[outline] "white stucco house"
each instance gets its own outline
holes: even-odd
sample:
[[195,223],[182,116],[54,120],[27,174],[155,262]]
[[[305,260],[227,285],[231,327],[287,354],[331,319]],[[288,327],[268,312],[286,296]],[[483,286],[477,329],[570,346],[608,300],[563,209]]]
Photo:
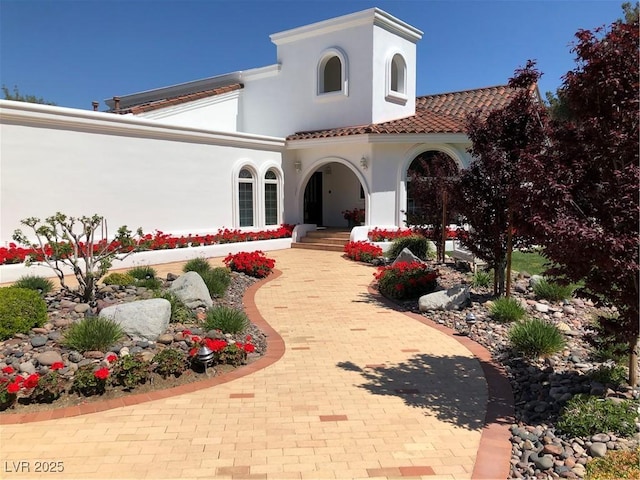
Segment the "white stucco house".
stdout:
[[506,104],[511,93],[506,85],[429,96],[416,96],[416,50],[423,32],[385,12],[375,8],[274,34],[270,37],[276,48],[276,61],[273,65],[235,72],[163,88],[110,98],[107,111],[82,110],[0,100],[1,169],[0,174],[0,242],[6,244],[22,218],[33,216],[44,218],[58,211],[73,215],[103,214],[114,227],[123,224],[149,232],[157,230],[178,235],[214,232],[219,228],[263,229],[283,223],[347,227],[341,211],[364,207],[366,226],[403,226],[407,207],[407,172],[417,157],[435,151],[447,153],[461,169],[469,164],[468,139],[464,131],[464,116],[479,108],[493,108]]

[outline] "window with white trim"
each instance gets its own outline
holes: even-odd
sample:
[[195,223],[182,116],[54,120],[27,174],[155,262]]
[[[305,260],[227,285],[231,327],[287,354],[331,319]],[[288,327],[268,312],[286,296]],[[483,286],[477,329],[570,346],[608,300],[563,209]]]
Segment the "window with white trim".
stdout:
[[406,63],[402,55],[396,52],[388,63],[387,74],[387,85],[386,100],[397,103],[406,103],[407,97],[407,70]]
[[243,167],[239,174],[238,185],[238,199],[239,227],[245,227],[254,226],[254,188],[255,182],[254,177],[251,171]]
[[347,96],[347,62],[346,55],[339,48],[331,48],[323,54],[318,64],[317,79],[317,92],[318,96],[334,96],[341,93]]
[[276,173],[272,170],[270,170],[265,173],[264,180],[264,198],[265,220],[265,225],[278,225],[278,179]]

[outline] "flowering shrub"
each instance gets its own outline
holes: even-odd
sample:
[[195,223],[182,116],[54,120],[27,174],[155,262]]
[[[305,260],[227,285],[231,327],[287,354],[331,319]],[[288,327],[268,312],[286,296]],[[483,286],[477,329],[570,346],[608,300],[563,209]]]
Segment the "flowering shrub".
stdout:
[[[177,237],[158,231],[152,234],[142,235],[136,242],[136,249],[141,250],[157,250],[192,247],[261,240],[266,240],[291,237],[294,225],[284,224],[277,229],[254,232],[244,232],[239,230],[219,229],[216,234],[198,235],[189,235]],[[40,248],[25,248],[17,246],[16,243],[11,242],[8,247],[0,247],[0,265],[23,263],[28,257],[35,261],[43,261],[45,255],[50,256],[54,251],[54,246],[48,244],[44,246],[44,256]],[[123,246],[118,242],[102,240],[93,244],[93,249],[96,253],[106,248],[109,252]],[[58,244],[56,248],[62,256],[70,254],[70,244],[68,249],[62,244]],[[81,248],[85,247],[84,243],[78,242]],[[131,246],[126,248],[135,248]]]
[[253,277],[262,278],[268,276],[271,272],[275,265],[275,260],[266,257],[263,251],[256,251],[252,252],[240,252],[236,254],[229,254],[224,260],[225,265],[233,271],[244,273]]
[[[395,230],[389,229],[380,229],[376,227],[368,233],[368,236],[371,241],[376,242],[392,241],[398,238],[410,236],[417,233],[422,235],[427,238],[433,238],[433,230],[428,228],[423,228],[415,227],[411,229],[400,229]],[[453,239],[457,238],[463,234],[463,230],[455,230],[447,227],[447,239]]]
[[110,372],[106,366],[95,370],[93,365],[86,365],[77,369],[75,374],[71,390],[79,393],[84,396],[101,395],[105,392]]
[[431,268],[425,264],[418,262],[399,262],[394,265],[384,267],[380,267],[374,276],[378,283],[379,291],[384,295],[391,298],[400,299],[405,299],[414,298],[434,291],[437,285],[438,271]]
[[199,349],[205,346],[214,352],[213,364],[227,364],[237,366],[244,364],[246,362],[247,354],[255,351],[255,347],[251,342],[251,336],[247,334],[246,343],[238,342],[230,343],[223,339],[202,338],[198,336],[191,335],[190,331],[186,330],[182,332],[186,339],[192,341],[192,346],[189,352],[189,356],[193,362],[196,358]]
[[384,254],[381,248],[368,242],[362,241],[357,242],[350,242],[345,245],[344,248],[345,255],[352,260],[370,263],[376,258]]
[[342,216],[343,214],[344,219],[355,224],[359,224],[364,222],[365,216],[365,210],[361,208],[353,208],[355,209],[342,211]]

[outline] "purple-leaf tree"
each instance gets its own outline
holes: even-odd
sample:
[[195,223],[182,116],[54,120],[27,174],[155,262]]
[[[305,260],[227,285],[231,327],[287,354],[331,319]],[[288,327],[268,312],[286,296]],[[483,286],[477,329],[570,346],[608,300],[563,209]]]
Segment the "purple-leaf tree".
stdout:
[[625,21],[617,21],[607,28],[579,31],[573,50],[576,54],[577,67],[565,75],[558,93],[563,115],[550,123],[548,149],[526,165],[534,184],[532,191],[532,220],[539,233],[537,240],[543,247],[545,256],[556,265],[549,273],[561,276],[570,281],[584,281],[584,291],[603,303],[616,307],[620,315],[606,320],[605,330],[615,334],[616,340],[628,345],[630,374],[628,383],[636,385],[639,323],[639,204],[639,107],[638,20],[636,15]]

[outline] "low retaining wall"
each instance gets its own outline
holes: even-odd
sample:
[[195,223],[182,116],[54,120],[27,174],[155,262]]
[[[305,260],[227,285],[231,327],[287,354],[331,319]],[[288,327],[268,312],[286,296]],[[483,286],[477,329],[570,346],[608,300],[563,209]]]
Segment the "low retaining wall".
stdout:
[[[115,260],[112,269],[129,268],[142,265],[154,265],[184,261],[199,257],[209,258],[222,257],[244,251],[253,251],[260,250],[265,252],[270,251],[287,249],[291,247],[292,239],[288,238],[231,243],[194,247],[147,251],[133,254],[121,261]],[[27,267],[23,264],[0,265],[0,283],[14,282],[24,275],[36,275],[44,277],[55,277],[54,271],[45,264],[34,265]],[[71,268],[64,268],[65,275],[72,274]]]

